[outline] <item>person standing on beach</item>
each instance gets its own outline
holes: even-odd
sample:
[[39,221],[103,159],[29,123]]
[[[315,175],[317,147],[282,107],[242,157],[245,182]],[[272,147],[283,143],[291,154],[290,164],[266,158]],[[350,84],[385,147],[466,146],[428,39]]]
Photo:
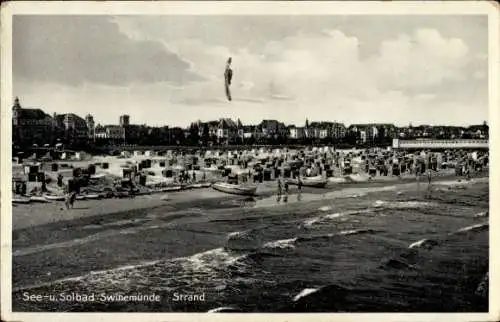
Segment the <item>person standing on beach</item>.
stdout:
[[279,197],[282,193],[282,182],[281,177],[282,176],[278,177],[277,183],[278,187],[278,191],[277,192]]
[[287,180],[285,180],[284,183],[284,187],[285,195],[288,195],[289,188],[289,184]]
[[431,168],[428,168],[427,172],[428,188],[429,192],[431,189],[431,185],[432,177]]
[[66,194],[66,198],[65,203],[67,209],[72,208],[73,208],[75,200],[76,200],[76,192],[74,191],[70,191]]
[[420,175],[418,167],[415,167],[415,173],[417,185],[417,191],[420,191]]

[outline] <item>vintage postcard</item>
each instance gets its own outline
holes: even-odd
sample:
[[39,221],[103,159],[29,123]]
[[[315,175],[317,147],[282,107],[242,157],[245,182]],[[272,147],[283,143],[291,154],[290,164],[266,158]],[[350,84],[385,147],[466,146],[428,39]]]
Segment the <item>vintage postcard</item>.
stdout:
[[399,321],[494,321],[499,319],[498,234],[499,205],[499,9],[490,2],[174,2],[123,2],[12,2],[1,5],[1,97],[1,263],[2,321],[110,319],[197,321],[356,321],[364,318]]

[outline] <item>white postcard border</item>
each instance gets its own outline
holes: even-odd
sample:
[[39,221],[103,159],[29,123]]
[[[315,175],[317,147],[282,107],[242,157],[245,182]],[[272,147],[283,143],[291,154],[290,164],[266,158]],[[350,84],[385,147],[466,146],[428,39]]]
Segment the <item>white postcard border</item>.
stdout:
[[[421,1],[375,2],[352,1],[332,2],[239,1],[231,2],[159,2],[155,1],[145,2],[136,1],[94,2],[73,1],[67,2],[52,1],[48,2],[23,1],[2,3],[1,20],[1,125],[0,129],[1,147],[0,169],[1,213],[1,308],[2,320],[11,321],[60,321],[113,320],[117,319],[135,321],[250,321],[303,321],[309,319],[316,321],[356,321],[367,318],[373,321],[493,321],[500,319],[500,277],[498,273],[500,265],[500,252],[495,252],[500,244],[500,235],[492,233],[500,230],[500,150],[499,50],[499,9],[494,2],[482,1],[471,1],[425,2]],[[472,314],[357,314],[353,313],[345,314],[223,314],[145,313],[11,313],[11,275],[12,265],[11,242],[12,238],[11,169],[11,120],[12,80],[12,16],[16,14],[59,14],[116,15],[120,14],[149,15],[273,15],[281,14],[296,15],[356,14],[361,15],[388,14],[465,15],[484,14],[489,16],[489,81],[490,171],[490,313]]]

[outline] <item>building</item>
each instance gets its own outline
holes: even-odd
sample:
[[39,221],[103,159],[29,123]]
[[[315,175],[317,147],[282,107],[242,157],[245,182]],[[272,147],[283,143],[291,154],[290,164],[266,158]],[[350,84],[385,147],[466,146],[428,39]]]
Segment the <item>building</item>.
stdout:
[[267,138],[287,137],[287,130],[286,125],[276,120],[263,120],[258,126],[262,134],[262,137]]
[[237,136],[239,139],[243,139],[244,137],[244,127],[239,118],[238,118],[236,123],[237,129]]
[[125,131],[124,127],[117,125],[108,125],[102,126],[98,125],[95,129],[95,135],[96,139],[118,140],[125,140]]
[[[217,137],[217,133],[219,126],[219,121],[210,121],[206,123],[208,125],[203,129],[208,129],[208,137],[211,138],[215,138]],[[205,133],[205,130],[204,131]]]
[[334,135],[332,135],[334,124],[335,123],[327,122],[312,122],[309,127],[310,131],[309,130],[310,137],[317,139],[323,140],[329,138],[330,138]]
[[236,122],[229,118],[221,118],[218,125],[217,129],[217,133],[216,135],[218,140],[228,140],[237,137],[238,133],[238,127]]
[[122,126],[126,126],[130,125],[130,116],[128,115],[121,115],[119,118],[119,125]]
[[23,108],[21,105],[18,97],[16,97],[12,109],[12,140],[18,145],[45,144],[49,143],[53,141],[57,132],[55,122],[53,118],[42,110],[38,108]]
[[333,122],[331,128],[331,137],[335,139],[337,139],[344,138],[346,135],[346,131],[347,131],[346,127],[343,123]]
[[467,128],[466,133],[470,135],[472,139],[473,138],[480,139],[484,139],[489,137],[489,128],[486,122],[485,122],[481,125],[472,125]]
[[87,124],[88,133],[88,137],[92,139],[94,139],[95,135],[95,123],[94,119],[92,115],[88,114],[85,118],[86,126]]
[[89,137],[89,131],[86,120],[73,113],[69,113],[67,114],[54,114],[54,118],[56,123],[56,126],[63,131],[66,138],[77,139],[83,139]]
[[304,127],[297,127],[294,125],[292,125],[288,127],[289,134],[289,138],[296,140],[305,138]]
[[198,131],[199,136],[204,140],[216,140],[219,142],[227,142],[235,139],[244,137],[244,128],[239,120],[236,122],[229,118],[222,118],[216,121],[202,122],[198,121],[196,124]]
[[368,136],[366,131],[364,130],[360,130],[359,132],[359,136],[362,143],[366,143],[367,141]]
[[243,138],[246,139],[250,139],[254,137],[255,130],[255,126],[251,125],[246,125],[244,126],[243,127]]
[[[395,125],[391,124],[379,123],[370,123],[368,124],[351,124],[348,129],[351,133],[356,133],[361,135],[363,143],[364,142],[376,140],[381,140],[387,138],[394,138],[397,134],[398,130]],[[364,134],[360,133],[364,131]]]

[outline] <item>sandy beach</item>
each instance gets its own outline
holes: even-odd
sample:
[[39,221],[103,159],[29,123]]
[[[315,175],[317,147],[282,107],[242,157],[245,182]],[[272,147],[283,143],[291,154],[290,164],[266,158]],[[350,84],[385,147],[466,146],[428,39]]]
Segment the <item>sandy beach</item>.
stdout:
[[[162,193],[157,193],[130,198],[116,199],[104,199],[77,201],[74,209],[67,210],[61,200],[48,203],[13,204],[13,230],[30,227],[66,220],[124,212],[132,210],[155,208],[175,203],[201,202],[216,199],[227,200],[234,199],[234,197],[208,188],[201,189]],[[385,186],[394,184],[398,185],[399,189],[403,189],[410,183],[410,188],[417,185],[415,177],[411,175],[407,175],[400,178],[394,177],[379,177],[369,180],[365,176],[363,182],[349,182],[342,178],[330,178],[330,182],[324,189],[304,188],[305,193],[323,194],[328,191],[356,189],[367,187]],[[276,181],[260,183],[257,190],[260,197],[268,197],[276,193],[277,187]],[[443,181],[459,183],[460,178],[455,176],[452,171],[443,171],[433,179],[437,182]],[[297,187],[291,187],[290,193],[297,192]],[[421,182],[422,188],[428,184]]]

